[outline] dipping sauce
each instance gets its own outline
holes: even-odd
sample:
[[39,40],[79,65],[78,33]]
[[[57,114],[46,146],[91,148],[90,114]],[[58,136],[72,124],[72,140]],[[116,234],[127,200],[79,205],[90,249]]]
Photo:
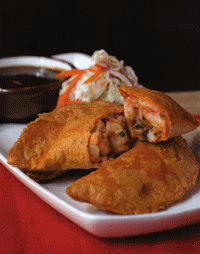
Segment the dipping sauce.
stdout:
[[71,66],[66,62],[42,56],[16,56],[12,57],[0,58],[0,123],[27,123],[37,118],[39,113],[50,112],[56,107],[62,80],[55,78],[56,74],[66,70],[70,70]]
[[0,68],[0,90],[8,90],[12,89],[12,90],[31,87],[36,87],[45,85],[50,84],[56,82],[60,83],[59,82],[55,77],[55,75],[59,73],[59,70],[49,69],[45,68],[41,68],[29,66],[23,66],[17,67],[19,66],[15,67],[8,67]]
[[55,78],[56,74],[57,74],[64,70],[58,69],[53,69],[44,67],[24,66],[18,66],[14,67],[4,67],[0,68],[0,123],[9,122],[29,122],[35,119],[38,115],[38,113],[49,112],[53,110],[56,106],[57,101],[62,81]]

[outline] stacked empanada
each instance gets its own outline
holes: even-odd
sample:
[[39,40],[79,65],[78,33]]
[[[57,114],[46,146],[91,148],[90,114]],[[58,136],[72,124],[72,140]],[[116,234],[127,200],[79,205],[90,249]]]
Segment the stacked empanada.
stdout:
[[97,170],[71,184],[66,191],[73,199],[83,202],[87,202],[105,210],[123,214],[133,214],[155,212],[164,208],[174,201],[180,199],[195,183],[198,172],[198,166],[194,156],[187,145],[184,140],[180,135],[195,129],[199,126],[199,121],[164,93],[143,88],[120,87],[119,90],[125,98],[124,107],[124,112],[126,123],[132,146],[130,150],[122,154],[112,162],[102,166]]
[[84,169],[97,168],[97,170],[71,184],[67,189],[67,194],[74,199],[83,202],[88,202],[102,209],[123,214],[133,214],[154,212],[164,208],[172,202],[179,199],[194,185],[198,172],[198,166],[194,156],[185,142],[180,135],[195,129],[200,123],[189,113],[169,97],[163,93],[143,88],[120,87],[119,90],[125,98],[124,106],[104,101],[96,101],[89,103],[81,103],[57,108],[50,113],[40,114],[38,119],[31,123],[25,128],[20,137],[8,153],[8,163],[18,167],[31,177],[40,180],[48,180],[62,174],[68,169]]

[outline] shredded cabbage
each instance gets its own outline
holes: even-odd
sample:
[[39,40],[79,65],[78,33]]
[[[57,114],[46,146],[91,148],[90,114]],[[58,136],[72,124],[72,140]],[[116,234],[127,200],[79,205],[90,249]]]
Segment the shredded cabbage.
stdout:
[[[118,91],[118,87],[123,86],[142,86],[138,84],[138,79],[133,69],[129,66],[124,66],[124,61],[119,61],[115,56],[111,56],[104,50],[94,51],[94,53],[92,56],[92,60],[97,64],[105,68],[105,71],[98,76],[98,78],[91,82],[86,84],[85,81],[95,73],[88,70],[86,72],[82,77],[77,83],[72,91],[68,97],[72,100],[77,100],[88,102],[99,99],[122,104],[124,101],[124,99]],[[67,89],[71,81],[74,77],[62,82],[62,88],[60,94],[64,93]]]

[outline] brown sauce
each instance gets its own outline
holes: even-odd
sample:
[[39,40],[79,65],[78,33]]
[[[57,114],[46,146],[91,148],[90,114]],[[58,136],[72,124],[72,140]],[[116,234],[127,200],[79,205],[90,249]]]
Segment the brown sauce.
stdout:
[[46,68],[35,67],[27,66],[21,66],[19,67],[8,67],[0,68],[0,88],[3,89],[15,89],[32,87],[36,86],[40,86],[56,82],[57,81],[58,83],[58,81],[55,77],[55,75],[59,73],[59,70],[50,69]]

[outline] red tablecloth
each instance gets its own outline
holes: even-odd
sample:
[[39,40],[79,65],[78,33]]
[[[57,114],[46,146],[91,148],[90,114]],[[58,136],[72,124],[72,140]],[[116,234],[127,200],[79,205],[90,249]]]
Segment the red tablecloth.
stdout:
[[120,253],[118,254],[129,253],[160,253],[177,253],[200,253],[200,223],[195,224],[172,230],[145,235],[124,238],[104,239],[93,236],[57,212],[44,202],[25,186],[0,163],[0,184],[1,188],[0,199],[0,253],[8,254],[13,253],[13,254],[30,253],[36,254],[45,253],[59,253],[88,254]]

